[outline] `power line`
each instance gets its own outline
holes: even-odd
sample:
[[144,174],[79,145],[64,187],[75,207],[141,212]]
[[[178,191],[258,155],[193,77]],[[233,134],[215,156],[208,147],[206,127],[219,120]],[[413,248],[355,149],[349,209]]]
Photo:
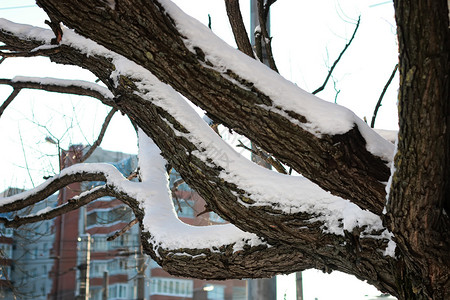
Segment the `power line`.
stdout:
[[38,7],[35,5],[27,5],[25,6],[20,6],[10,7],[6,7],[0,8],[0,10],[5,10],[18,9],[25,8]]

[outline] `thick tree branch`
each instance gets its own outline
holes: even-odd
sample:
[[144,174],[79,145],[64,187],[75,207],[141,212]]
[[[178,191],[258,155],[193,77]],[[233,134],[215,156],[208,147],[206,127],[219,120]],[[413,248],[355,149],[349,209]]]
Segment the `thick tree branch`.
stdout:
[[[106,177],[107,186],[114,187],[114,195],[130,206],[141,223],[146,252],[172,273],[198,277],[219,278],[268,276],[278,272],[291,272],[307,267],[321,268],[325,271],[335,269],[354,274],[397,296],[407,299],[447,299],[449,289],[448,203],[450,170],[449,89],[449,59],[448,8],[445,1],[395,1],[399,30],[401,87],[400,108],[401,114],[399,148],[389,201],[386,208],[386,222],[394,232],[398,247],[393,251],[395,244],[381,223],[381,212],[385,202],[384,184],[389,174],[387,164],[392,150],[367,127],[347,112],[318,101],[243,55],[220,44],[208,29],[202,30],[167,1],[124,0],[115,9],[85,0],[79,0],[76,5],[67,0],[37,0],[48,13],[106,48],[66,30],[60,42],[61,52],[48,55],[53,61],[78,65],[92,71],[117,96],[113,102],[159,145],[164,155],[191,185],[197,189],[212,209],[241,228],[240,237],[207,248],[184,237],[188,248],[176,239],[171,245],[160,235],[166,233],[168,223],[155,224],[154,203],[148,201],[148,181],[137,183]],[[250,165],[214,138],[218,138],[198,117],[170,86],[207,111],[211,117],[253,140],[265,150],[332,193],[350,200],[359,206],[329,195],[303,179],[286,176]],[[55,34],[44,31],[35,37],[24,36],[22,29],[14,35],[14,27],[0,20],[0,39],[13,49],[28,51],[51,41]],[[309,110],[327,115],[325,122]],[[19,196],[28,199],[34,197],[32,193]],[[16,205],[18,198],[9,199],[11,205]],[[436,12],[436,18],[429,18],[431,12]],[[166,170],[163,162],[158,171]],[[168,196],[170,191],[158,191]],[[142,174],[149,170],[141,167]]]
[[117,108],[112,108],[106,117],[103,123],[101,130],[97,139],[85,154],[81,157],[80,162],[83,162],[87,160],[97,148],[101,143],[103,139],[105,133],[112,118],[117,111]]
[[[309,119],[299,113],[277,105],[273,96],[270,97],[260,90],[264,88],[261,84],[257,87],[231,70],[236,67],[219,66],[215,61],[206,60],[204,49],[198,47],[192,52],[187,49],[181,37],[173,25],[173,21],[158,4],[145,5],[147,14],[157,16],[147,18],[145,27],[136,22],[135,13],[143,14],[132,10],[102,10],[102,14],[109,13],[110,21],[89,19],[90,11],[100,9],[89,4],[77,6],[77,10],[61,14],[58,9],[64,10],[69,8],[62,5],[53,3],[49,8],[66,24],[77,28],[81,33],[114,50],[129,57],[154,73],[162,82],[170,82],[182,94],[206,110],[216,120],[257,142],[265,151],[272,153],[285,164],[292,167],[318,184],[337,195],[359,202],[362,206],[377,212],[382,212],[385,195],[384,186],[381,182],[386,182],[389,175],[389,171],[385,161],[368,152],[366,141],[361,135],[358,128],[359,124],[345,134],[331,135],[322,134],[320,138],[296,124],[310,124]],[[79,26],[80,22],[94,22],[97,29],[105,30],[105,34],[99,35]],[[240,65],[244,64],[260,70],[255,63],[241,57],[235,56]],[[216,41],[203,46],[219,43],[207,27],[201,34]],[[127,114],[131,111],[126,100],[119,103],[121,111]],[[124,19],[130,26],[126,33],[117,31]],[[293,88],[274,77],[271,81],[275,80],[289,90]],[[273,144],[273,131],[279,135],[277,142]],[[310,155],[318,152],[325,154],[321,157]],[[51,0],[40,1],[41,5],[47,7],[46,2]],[[136,1],[131,7],[141,7]],[[192,43],[201,42],[190,37]],[[142,44],[142,37],[146,37],[146,42]],[[104,73],[99,78],[107,78]],[[357,186],[361,189],[348,188]],[[247,120],[244,127],[243,119]],[[65,33],[62,42],[67,37]],[[132,52],[125,50],[133,48]],[[253,75],[260,73],[252,71]],[[291,103],[297,102],[293,98]],[[251,117],[247,116],[251,110]],[[164,1],[165,6],[170,5]]]
[[358,20],[356,24],[355,29],[350,39],[345,46],[341,52],[338,57],[334,62],[329,71],[322,85],[314,91],[313,90],[312,94],[316,94],[322,91],[325,87],[328,81],[331,77],[332,73],[342,57],[351,44],[355,36],[360,24],[360,17],[358,17]]

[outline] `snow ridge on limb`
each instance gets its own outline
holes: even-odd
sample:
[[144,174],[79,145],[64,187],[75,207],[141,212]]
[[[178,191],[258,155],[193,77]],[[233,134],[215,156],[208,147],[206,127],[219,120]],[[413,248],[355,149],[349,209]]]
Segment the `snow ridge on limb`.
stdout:
[[205,60],[209,62],[224,75],[230,70],[237,74],[243,79],[254,84],[257,89],[269,96],[273,103],[268,109],[277,109],[285,112],[292,111],[305,117],[309,122],[302,124],[290,117],[292,122],[319,137],[325,134],[336,135],[348,132],[356,123],[367,143],[367,150],[389,162],[392,158],[393,146],[368,128],[368,125],[359,118],[350,110],[337,104],[325,101],[303,90],[264,65],[236,50],[227,44],[197,20],[189,16],[182,11],[170,0],[158,0],[175,21],[179,32],[186,37],[185,42],[189,49],[194,53],[196,48],[201,48],[205,55]]
[[[164,268],[174,274],[214,278],[260,277],[270,275],[259,270],[254,272],[247,258],[254,264],[264,262],[260,269],[266,268],[268,264],[273,265],[273,256],[282,258],[283,262],[275,263],[273,270],[284,273],[302,269],[304,266],[320,268],[326,271],[339,270],[351,273],[368,280],[384,290],[394,290],[384,283],[377,283],[377,273],[370,271],[374,268],[382,270],[384,278],[389,278],[394,259],[384,257],[382,252],[389,240],[383,237],[382,232],[370,230],[357,222],[351,221],[346,228],[353,228],[352,232],[343,229],[343,234],[331,234],[323,225],[331,214],[315,215],[298,211],[294,213],[286,213],[277,208],[277,201],[256,197],[252,199],[250,193],[233,183],[232,178],[220,177],[228,172],[238,179],[237,175],[224,168],[216,161],[221,158],[211,155],[207,155],[214,145],[207,147],[210,141],[208,136],[204,141],[196,135],[195,127],[189,127],[185,120],[178,121],[172,114],[176,115],[176,111],[170,110],[170,106],[179,104],[169,102],[167,107],[163,108],[165,96],[171,97],[174,90],[157,84],[155,77],[141,64],[137,64],[138,59],[128,59],[113,52],[105,52],[105,48],[88,39],[78,36],[68,29],[63,38],[71,39],[70,50],[60,61],[71,61],[73,54],[85,53],[81,65],[96,74],[104,82],[114,82],[108,86],[114,94],[121,96],[118,103],[122,112],[126,114],[148,134],[152,137],[161,148],[165,157],[170,160],[182,175],[213,205],[213,210],[226,217],[244,231],[253,232],[258,236],[265,238],[272,247],[260,245],[248,249],[244,246],[244,252],[233,251],[234,245],[223,245],[216,254],[217,249],[192,249],[186,248],[175,250],[159,247],[157,256],[154,251],[151,232],[144,231],[143,240],[146,245],[146,251],[159,261]],[[138,205],[134,196],[127,194],[128,188],[120,192],[117,196],[132,207],[137,217],[143,219],[144,215]],[[206,261],[216,263],[227,272],[211,274],[205,266]],[[106,71],[100,71],[96,61],[99,57],[111,63]],[[288,119],[288,130],[297,133],[297,128]],[[344,225],[344,221],[337,219],[338,223],[333,229]],[[257,256],[265,253],[272,258]],[[258,196],[257,187],[251,192]],[[251,109],[264,110],[260,107],[255,106]],[[157,97],[162,93],[168,93],[161,97]],[[81,61],[74,60],[75,65]],[[239,90],[239,82],[235,87]],[[80,48],[75,48],[78,42]],[[219,76],[218,81],[224,80]]]
[[143,189],[137,198],[144,213],[143,222],[144,230],[150,232],[152,236],[151,240],[155,250],[160,247],[168,249],[188,248],[218,248],[223,245],[235,243],[234,251],[242,250],[242,241],[251,246],[265,245],[266,243],[254,234],[243,232],[232,224],[205,226],[192,226],[184,223],[179,220],[175,211],[169,187],[168,176],[166,172],[166,160],[161,157],[159,148],[145,134],[142,130],[139,130],[139,161],[140,171]]
[[[180,136],[184,136],[194,144],[196,149],[204,150],[191,152],[204,162],[212,162],[222,169],[221,178],[237,186],[235,195],[244,206],[249,206],[249,200],[253,202],[250,206],[270,206],[279,212],[288,214],[305,213],[314,217],[310,219],[311,223],[317,221],[323,224],[324,232],[343,235],[345,230],[350,231],[355,227],[366,227],[366,232],[383,229],[378,217],[366,211],[359,209],[350,202],[331,195],[323,191],[314,184],[303,178],[295,178],[279,175],[254,165],[241,157],[208,128],[177,93],[171,88],[163,84],[147,70],[122,56],[110,51],[94,42],[77,35],[73,31],[65,29],[65,33],[62,42],[70,45],[94,56],[105,56],[112,59],[117,69],[111,74],[112,80],[118,84],[122,75],[132,78],[137,86],[139,95],[165,110],[185,128],[190,133],[184,134],[172,128]],[[358,212],[351,220],[345,216],[347,211]],[[246,191],[243,195],[238,194],[237,190]],[[258,183],[257,179],[261,179],[264,184]],[[280,189],[272,188],[279,185]]]
[[[267,152],[333,194],[357,202],[362,207],[378,214],[384,208],[385,190],[384,182],[388,181],[392,145],[382,139],[348,111],[318,100],[262,66],[227,46],[223,55],[218,55],[223,44],[217,44],[213,37],[212,49],[202,50],[198,41],[202,37],[181,33],[174,25],[182,19],[193,28],[193,32],[201,33],[200,25],[183,14],[166,9],[157,1],[127,0],[125,4],[112,10],[108,7],[98,7],[87,1],[78,2],[75,10],[67,1],[38,0],[39,5],[56,18],[82,35],[123,56],[152,72],[161,81],[167,83],[197,105],[206,110],[213,119],[246,136]],[[331,123],[343,118],[342,132],[334,130],[331,134],[326,133]],[[238,68],[240,64],[248,66],[254,77],[248,77],[245,71]],[[266,83],[275,89],[275,81],[282,89],[263,90]],[[120,110],[127,115],[130,111],[125,102]],[[207,55],[218,58],[208,60]],[[316,118],[312,113],[320,113]],[[88,27],[82,24],[93,24]],[[293,103],[303,103],[301,106]]]

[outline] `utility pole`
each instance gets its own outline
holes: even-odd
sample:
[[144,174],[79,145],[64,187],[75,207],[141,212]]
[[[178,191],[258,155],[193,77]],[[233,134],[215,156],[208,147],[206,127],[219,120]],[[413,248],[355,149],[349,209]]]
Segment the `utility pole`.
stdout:
[[[252,279],[247,281],[247,290],[248,300],[272,300],[277,298],[277,280],[276,276],[271,278],[257,279]],[[253,47],[255,47],[255,37],[254,33],[257,26],[259,26],[259,22],[257,0],[250,0],[250,40]],[[266,168],[270,169],[271,167],[268,163],[258,156],[252,153],[252,161]],[[267,18],[267,30],[270,35],[270,14]],[[267,64],[267,61],[264,60],[264,63]],[[263,48],[263,54],[265,51],[263,46]],[[252,148],[253,150],[253,143]]]
[[145,263],[145,257],[143,253],[143,249],[141,240],[141,230],[139,227],[139,243],[140,245],[137,260],[137,300],[144,300],[145,298],[145,272],[146,268]]
[[102,300],[108,300],[109,286],[109,275],[108,271],[104,271],[103,276],[103,285]]
[[296,295],[297,295],[296,299],[299,300],[303,300],[303,295],[302,278],[302,272],[296,272]]
[[[271,300],[276,299],[276,275],[275,277],[264,279],[253,279],[247,281],[247,290],[248,300]],[[254,48],[255,42],[254,32],[258,25],[259,27],[259,21],[257,4],[257,0],[250,0],[250,20],[251,24],[250,29],[250,37],[251,43]],[[252,161],[260,165],[270,169],[272,167],[261,158],[256,155],[252,155]],[[270,35],[270,14],[267,18],[267,29]],[[263,62],[267,65],[267,60]],[[253,143],[252,146],[253,149]]]
[[78,267],[80,275],[79,289],[79,293],[75,300],[89,300],[89,284],[90,262],[90,252],[91,238],[89,233],[84,233],[80,238],[80,248],[82,253],[84,253],[82,260]]

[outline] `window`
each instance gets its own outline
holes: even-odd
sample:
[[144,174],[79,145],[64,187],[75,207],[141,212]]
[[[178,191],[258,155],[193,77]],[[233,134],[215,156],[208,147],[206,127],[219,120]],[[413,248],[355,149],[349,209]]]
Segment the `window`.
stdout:
[[177,203],[175,199],[174,201],[174,205],[176,210],[179,217],[194,218],[194,212],[193,208],[194,202],[191,200],[189,200],[179,199]]
[[95,252],[102,252],[107,251],[107,244],[106,235],[94,235],[93,238],[93,247],[92,251]]
[[5,228],[4,224],[0,224],[0,236],[11,237],[13,234],[13,229],[11,228]]
[[232,300],[246,300],[247,298],[246,287],[233,287],[233,289]]
[[88,212],[87,217],[87,226],[95,226],[114,223],[121,222],[130,222],[132,218],[132,212],[130,208],[124,205],[120,205],[112,208],[104,209],[99,209]]
[[107,264],[109,264],[105,261],[91,261],[91,265],[90,272],[91,277],[103,277],[104,272],[107,271]]
[[0,256],[5,256],[3,257],[11,259],[12,257],[12,245],[10,244],[0,244]]
[[0,279],[3,280],[9,279],[9,280],[11,279],[10,275],[11,271],[11,267],[9,266],[0,266]]
[[[212,288],[207,291],[207,299],[210,300],[224,300],[225,298],[225,286],[219,285],[212,285]],[[209,284],[208,286],[210,286]]]
[[90,292],[90,296],[89,299],[92,300],[102,300],[102,290],[100,289],[90,289],[89,294]]
[[168,278],[163,278],[153,277],[151,280],[150,295],[162,295],[184,297],[192,297],[193,293],[193,280],[187,280]]
[[110,249],[122,248],[128,246],[130,246],[131,243],[129,241],[130,234],[124,234],[114,240],[107,243]]
[[115,285],[110,285],[108,290],[109,294],[109,298],[121,299],[125,299],[128,298],[128,288],[126,284],[113,284]]

